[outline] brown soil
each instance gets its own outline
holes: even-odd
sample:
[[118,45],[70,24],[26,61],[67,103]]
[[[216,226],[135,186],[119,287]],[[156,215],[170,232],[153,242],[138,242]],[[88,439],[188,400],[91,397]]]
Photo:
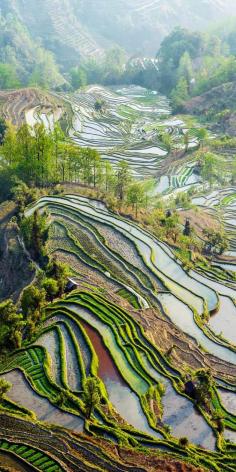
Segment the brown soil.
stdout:
[[84,469],[85,463],[90,472],[92,467],[97,466],[97,471],[116,471],[118,466],[120,472],[203,472],[203,469],[197,468],[178,459],[172,458],[168,455],[156,454],[151,450],[147,453],[139,452],[133,449],[120,447],[101,439],[81,434],[74,434],[63,429],[55,427],[51,430],[39,424],[33,424],[21,419],[3,414],[0,414],[1,429],[0,430],[0,439],[26,444],[33,447],[37,447],[46,452],[59,462],[64,471],[71,472],[78,472]]
[[169,321],[161,318],[157,311],[153,309],[146,310],[132,311],[133,317],[137,319],[143,326],[147,337],[166,355],[170,349],[169,359],[173,366],[181,370],[185,370],[187,366],[194,370],[207,367],[211,369],[213,376],[225,379],[229,379],[232,383],[236,382],[236,366],[230,364],[221,360],[210,354],[207,354],[200,350],[196,342]]
[[179,211],[180,220],[183,225],[188,218],[190,221],[191,226],[199,237],[204,240],[204,237],[203,230],[211,228],[217,230],[221,227],[214,217],[205,211],[201,208],[196,211],[194,209],[184,210]]
[[186,102],[184,108],[184,112],[191,114],[200,115],[204,116],[210,112],[214,115],[223,111],[227,111],[224,116],[221,116],[216,122],[212,124],[212,128],[217,132],[222,132],[231,136],[236,136],[236,114],[234,108],[235,99],[236,95],[236,81],[233,82],[225,83],[217,87],[215,87],[203,94],[192,98]]
[[165,459],[157,457],[151,455],[149,456],[145,456],[140,454],[135,451],[127,450],[120,452],[120,457],[131,465],[139,464],[139,466],[144,466],[146,471],[153,472],[202,472],[204,469],[194,467],[194,466],[184,463],[180,461],[165,458]]
[[62,108],[62,101],[56,99],[50,94],[35,88],[26,88],[12,91],[0,91],[0,110],[5,119],[10,121],[17,126],[21,126],[25,121],[25,113],[32,108],[39,106],[49,111],[54,110],[57,108]]

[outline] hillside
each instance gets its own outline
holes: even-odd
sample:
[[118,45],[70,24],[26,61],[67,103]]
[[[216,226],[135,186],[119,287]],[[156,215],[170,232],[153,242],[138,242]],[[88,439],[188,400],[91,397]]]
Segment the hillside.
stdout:
[[[112,0],[108,2],[104,0],[95,1],[81,0],[39,0],[36,5],[34,0],[1,0],[1,7],[2,19],[10,18],[17,22],[19,30],[24,30],[25,39],[22,53],[30,47],[30,41],[37,41],[46,49],[54,53],[58,63],[65,67],[78,63],[79,59],[92,57],[97,59],[103,55],[104,49],[108,48],[115,44],[120,45],[130,53],[155,54],[163,37],[179,25],[184,27],[196,29],[205,29],[209,23],[222,17],[236,12],[236,6],[233,0],[222,1],[202,0],[196,4],[191,0],[133,0],[127,3],[123,0]],[[14,35],[12,47],[18,49],[18,35]]]
[[1,256],[0,265],[0,301],[10,296],[15,300],[17,299],[22,290],[27,284],[31,283],[34,277],[34,270],[29,263],[31,262],[29,256],[25,250],[24,246],[20,237],[19,229],[16,223],[10,219],[16,214],[16,209],[13,202],[6,202],[0,205],[0,252]]
[[58,61],[64,65],[71,61],[77,61],[81,57],[98,56],[103,52],[86,29],[84,25],[82,26],[76,14],[78,9],[78,2],[71,0],[39,0],[36,8],[34,0],[27,1],[27,3],[22,0],[14,0],[9,2],[4,2],[2,9],[4,15],[11,13],[15,15],[24,27],[26,27],[34,40],[40,39],[43,46],[54,53]]
[[[107,88],[92,84],[73,93],[51,93],[32,88],[0,92],[0,104],[5,117],[12,117],[17,127],[7,126],[1,148],[0,197],[4,201],[0,210],[0,296],[3,300],[0,304],[0,461],[8,455],[18,463],[43,472],[202,472],[235,472],[235,414],[236,344],[235,267],[236,243],[234,218],[236,169],[234,154],[210,154],[216,140],[203,143],[208,131],[201,128],[196,118],[172,116],[169,99],[154,92],[137,86]],[[26,121],[29,125],[42,124],[31,129],[20,125]],[[54,121],[62,122],[67,138]]]
[[202,115],[213,121],[213,128],[228,134],[231,136],[236,136],[236,113],[235,109],[236,89],[236,82],[228,82],[216,87],[215,87],[201,95],[192,98],[185,103],[184,111],[190,114]]
[[6,121],[11,121],[14,125],[18,126],[22,125],[26,121],[29,125],[33,126],[37,121],[42,122],[45,115],[45,126],[48,118],[50,120],[51,114],[56,122],[61,117],[64,111],[63,105],[60,99],[56,98],[51,94],[36,88],[23,88],[23,89],[8,91],[0,91],[0,113]]
[[[0,472],[236,472],[236,84],[236,0],[153,0],[0,0]],[[226,18],[223,26],[218,25],[219,17]]]
[[163,38],[173,30],[176,26],[180,26],[195,30],[204,29],[212,22],[222,18],[222,14],[227,15],[231,15],[236,12],[236,6],[234,0],[228,0],[224,1],[220,0],[200,0],[196,2],[193,0],[132,0],[128,2],[121,0],[102,0],[89,2],[89,10],[87,7],[88,2],[84,0],[80,2],[79,14],[81,15],[82,20],[90,30],[108,40],[113,41],[120,45],[131,53],[151,54],[155,54]]

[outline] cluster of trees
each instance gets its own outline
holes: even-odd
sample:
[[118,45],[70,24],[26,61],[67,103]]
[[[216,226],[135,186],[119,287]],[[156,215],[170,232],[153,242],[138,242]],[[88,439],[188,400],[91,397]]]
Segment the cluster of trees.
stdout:
[[63,87],[67,82],[60,72],[52,53],[42,47],[38,41],[31,38],[28,31],[18,19],[12,15],[6,15],[0,14],[0,27],[1,31],[0,40],[0,89],[16,88],[22,86],[27,86],[36,85],[47,88],[58,88]]
[[[40,186],[51,182],[54,177],[54,175],[59,178],[59,173],[63,174],[64,163],[70,148],[69,144],[64,144],[64,136],[59,126],[56,125],[52,132],[48,132],[43,124],[35,126],[33,130],[25,123],[18,129],[10,123],[8,123],[4,138],[3,145],[1,149],[3,157],[1,165],[3,170],[7,171],[17,177],[29,184]],[[5,178],[9,178],[8,174]],[[59,165],[60,158],[60,167]]]
[[207,254],[217,254],[221,255],[222,254],[227,250],[229,249],[229,242],[227,239],[225,232],[222,230],[217,230],[210,228],[206,228],[205,230],[204,228],[204,233],[206,240],[205,244],[204,249]]
[[48,230],[47,215],[45,214],[40,215],[39,211],[35,211],[31,217],[20,220],[20,227],[23,238],[26,246],[29,250],[33,259],[40,262],[42,266],[46,256],[46,246],[45,246],[48,236]]
[[0,352],[4,349],[18,348],[21,347],[22,337],[23,328],[25,323],[24,322],[22,314],[18,312],[17,308],[12,301],[13,300],[8,299],[0,303]]
[[173,30],[162,42],[157,54],[158,65],[152,61],[147,61],[142,58],[134,57],[127,58],[125,50],[117,46],[107,50],[103,58],[82,60],[76,65],[74,60],[63,66],[58,65],[53,54],[42,46],[38,40],[32,38],[29,32],[16,16],[1,14],[0,19],[1,36],[0,41],[0,89],[6,89],[32,85],[59,90],[74,90],[91,83],[98,83],[106,85],[135,83],[153,89],[158,89],[163,93],[171,96],[176,109],[180,109],[184,101],[191,96],[201,93],[213,87],[232,80],[236,79],[236,26],[234,22],[226,35],[224,27],[209,33],[192,32],[180,27]]
[[31,338],[35,332],[37,325],[44,319],[44,306],[55,298],[63,295],[68,281],[69,270],[67,266],[59,261],[55,257],[46,264],[38,274],[36,282],[25,288],[18,303],[14,304],[12,300],[8,299],[0,303],[0,352],[2,352],[21,347],[23,337],[27,337]]
[[151,60],[135,57],[128,58],[124,50],[118,47],[114,47],[109,49],[102,60],[97,61],[94,59],[80,62],[80,64],[71,68],[69,74],[69,83],[73,90],[75,90],[88,84],[98,83],[104,85],[133,84],[156,90],[159,85],[159,77],[157,64]]
[[15,305],[10,298],[0,303],[0,353],[9,350],[21,347],[23,338],[32,336],[35,332],[37,326],[42,320],[44,316],[44,306],[55,298],[63,295],[68,282],[69,268],[54,257],[50,259],[47,249],[47,244],[49,222],[47,213],[41,214],[36,210],[31,217],[24,218],[24,209],[27,204],[34,200],[37,192],[36,188],[30,188],[23,182],[16,179],[12,188],[12,194],[17,204],[18,210],[14,219],[17,219],[25,245],[31,255],[32,261],[36,263],[38,268],[37,276],[34,282],[23,290],[20,299]]
[[[2,171],[0,175],[1,188],[6,198],[6,186],[18,204],[19,214],[22,215],[26,205],[36,198],[35,186],[46,186],[66,182],[77,182],[99,189],[101,195],[105,193],[108,204],[115,209],[125,205],[131,207],[137,219],[139,208],[147,207],[148,197],[152,183],[147,181],[140,182],[133,179],[128,165],[125,161],[121,161],[115,170],[108,161],[103,161],[96,149],[81,148],[67,141],[61,129],[58,125],[51,131],[46,130],[43,124],[36,125],[33,130],[25,124],[18,130],[8,123],[1,151],[3,158],[1,162]],[[198,247],[191,234],[187,234],[188,229],[182,234],[176,213],[166,216],[163,202],[161,207],[156,209],[150,219],[155,222],[151,223],[157,236],[182,245],[186,248],[188,239],[189,247]],[[45,258],[45,242],[47,238],[47,232],[46,215],[41,216],[36,212],[32,218],[21,221],[21,228],[27,247],[30,251],[33,258],[42,264]],[[212,184],[217,180],[221,181],[223,174],[220,169],[218,156],[203,150],[203,144],[206,137],[205,129],[199,129],[199,138],[202,144],[197,155],[199,168],[203,181]],[[177,195],[175,205],[188,208],[191,201],[191,188],[189,192]]]
[[210,406],[212,395],[212,390],[214,385],[214,381],[212,377],[211,373],[209,369],[199,369],[192,374],[189,379],[187,375],[187,381],[185,385],[185,392],[195,400],[198,405],[207,408]]
[[99,385],[98,379],[95,377],[87,377],[84,387],[82,398],[83,401],[85,406],[85,414],[87,419],[90,419],[93,412],[95,408],[100,406],[101,400],[101,391]]
[[[214,394],[215,383],[211,373],[210,369],[199,369],[186,378],[185,388],[185,392],[195,401],[197,405],[205,410],[207,414],[211,414],[212,418],[215,422],[216,427],[219,432],[223,432],[224,428],[223,415],[215,410],[213,410],[212,405],[212,401]],[[180,438],[180,445],[184,447],[188,446],[188,441],[184,438]]]
[[78,66],[71,69],[70,74],[72,87],[76,89],[84,85],[92,83],[100,83],[106,85],[122,83],[122,78],[124,71],[126,60],[126,54],[124,50],[118,47],[115,47],[108,50],[105,55],[104,58],[97,61],[93,58],[83,62]]
[[[147,193],[146,185],[133,181],[128,164],[124,161],[120,162],[116,171],[108,161],[104,162],[98,152],[94,149],[79,147],[66,140],[60,127],[56,124],[53,131],[46,130],[43,124],[36,125],[33,130],[24,123],[18,130],[9,122],[1,149],[2,159],[0,165],[0,180],[1,186],[0,197],[5,198],[9,195],[13,195],[18,204],[20,213],[24,211],[24,206],[34,199],[35,191],[33,187],[48,186],[65,182],[75,182],[96,187],[105,192],[111,199],[115,198],[121,203],[128,201],[135,209],[137,214],[138,206],[145,200]],[[35,221],[30,220],[34,234],[32,238],[35,242],[34,252],[38,253],[37,245],[42,245],[43,238],[36,239],[38,229]],[[29,228],[25,231],[23,225],[22,229],[26,237],[26,243],[31,232],[27,232]],[[38,224],[41,219],[37,218]]]
[[231,183],[233,184],[236,178],[236,157],[232,157],[232,161],[229,166],[225,169],[225,161],[223,157],[211,151],[212,142],[205,150],[199,150],[196,154],[196,159],[198,163],[199,172],[201,176],[203,183],[209,184],[211,188],[215,183],[218,184],[223,185],[227,183]]
[[208,33],[192,32],[184,28],[177,27],[163,40],[157,54],[158,66],[151,61],[144,62],[141,58],[132,57],[127,60],[125,51],[118,47],[110,49],[103,60],[98,61],[94,60],[85,61],[70,70],[70,83],[73,89],[92,83],[100,83],[106,85],[134,83],[148,88],[157,90],[171,97],[175,109],[180,111],[184,102],[192,96],[200,94],[223,83],[235,80],[236,76],[236,25],[234,24],[227,36],[224,28]]
[[[148,211],[145,215],[145,223],[159,239],[167,241],[182,250],[184,256],[185,250],[188,254],[189,251],[201,251],[201,244],[196,236],[189,220],[186,221],[183,229],[178,213],[174,207],[170,209],[166,207],[171,202],[166,202],[161,199],[159,199],[156,204],[154,209]],[[188,262],[190,261],[189,254],[188,255]],[[186,269],[188,264],[186,260]],[[172,201],[172,206],[175,204]],[[142,222],[142,215],[140,219]]]
[[236,76],[235,41],[236,35],[234,31],[227,37],[217,32],[208,33],[191,32],[183,28],[178,27],[168,36],[162,42],[158,52],[159,66],[159,71],[158,75],[159,89],[161,92],[171,96],[176,111],[179,111],[186,100],[192,96],[200,94],[210,89],[223,83],[235,80]]

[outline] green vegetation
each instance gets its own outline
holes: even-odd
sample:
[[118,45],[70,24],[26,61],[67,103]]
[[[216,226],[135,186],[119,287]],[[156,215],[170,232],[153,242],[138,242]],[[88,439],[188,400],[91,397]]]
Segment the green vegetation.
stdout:
[[1,351],[8,349],[13,349],[21,347],[22,337],[22,330],[24,323],[21,313],[17,313],[17,307],[13,303],[11,299],[3,301],[0,305],[0,321],[1,319],[0,328],[0,347]]
[[[170,453],[182,454],[186,450],[186,459],[191,461],[193,453],[199,467],[205,465],[211,470],[217,470],[221,467],[222,453],[205,453],[200,447],[195,447],[184,439],[180,440],[174,439],[161,422],[163,412],[162,399],[165,393],[162,382],[159,378],[160,374],[170,381],[177,395],[181,395],[189,402],[191,398],[184,393],[184,378],[180,372],[172,367],[164,353],[155,347],[145,335],[141,325],[117,305],[95,292],[79,291],[46,307],[46,299],[50,300],[57,295],[55,290],[65,286],[62,274],[66,274],[66,269],[52,258],[44,268],[44,273],[38,273],[37,290],[33,286],[25,289],[23,306],[33,321],[32,313],[41,312],[41,323],[31,339],[34,344],[13,353],[0,367],[1,372],[19,367],[24,371],[35,391],[48,398],[58,407],[75,415],[82,414],[86,419],[85,428],[89,431],[104,437],[110,434],[120,443],[135,447],[152,443],[157,446],[165,445]],[[108,352],[124,380],[139,397],[145,414],[151,427],[157,431],[161,431],[165,439],[151,438],[145,433],[141,433],[119,420],[110,402],[102,379],[97,379],[99,362],[91,342],[84,336],[93,360],[88,367],[83,352],[81,356],[79,337],[76,326],[80,326],[80,334],[83,321],[92,325],[101,335]],[[197,392],[196,404],[222,442],[222,448],[226,447],[222,435],[225,423],[235,430],[235,417],[229,414],[222,421],[218,418],[222,410],[216,403],[214,392],[215,385],[210,377],[203,372],[195,372],[192,378]],[[51,375],[51,366],[44,349],[40,348],[40,334],[48,333],[55,325],[60,333],[60,373],[63,389],[53,381]],[[178,217],[175,211],[162,208],[159,201],[153,217],[157,228],[162,228],[167,237],[174,240],[183,237],[179,227],[180,234],[176,235],[175,229],[178,224]],[[62,322],[66,329],[77,357],[81,379],[81,385],[75,393],[70,384],[70,368],[65,347],[65,338],[61,329]],[[63,215],[63,205],[59,197],[54,197],[55,209],[50,205],[51,218],[55,218],[55,213]],[[76,222],[76,213],[72,206],[71,212],[64,209],[69,229],[69,217]],[[77,230],[77,237],[81,246],[84,242]],[[96,260],[94,250],[90,250],[89,257]],[[226,468],[227,472],[227,462],[231,455],[227,451]],[[68,230],[67,235],[68,240],[72,232]],[[88,220],[84,225],[88,228],[90,224]],[[45,292],[41,301],[39,294]],[[82,251],[75,239],[76,247]],[[99,242],[98,229],[96,235]],[[149,213],[144,216],[151,218]],[[101,259],[99,255],[97,266]],[[76,195],[73,200],[76,204]],[[48,198],[44,197],[47,204]],[[43,304],[39,306],[43,299]],[[102,422],[97,419],[102,418]]]
[[11,384],[5,380],[4,379],[0,379],[0,404],[2,404],[5,398],[6,393],[10,390],[11,386]]
[[[58,431],[70,448],[70,454],[60,453],[60,465],[64,455],[73,461],[72,441],[79,441],[80,435],[39,424],[35,414],[12,402],[6,397],[11,385],[1,377],[19,369],[28,383],[29,392],[40,395],[63,413],[73,415],[72,421],[81,421],[81,429],[87,433],[86,442],[90,444],[89,435],[108,439],[135,450],[150,447],[163,449],[171,456],[215,472],[232,472],[236,448],[224,439],[225,428],[236,432],[236,417],[223,406],[217,383],[222,380],[233,390],[233,375],[227,362],[236,349],[207,327],[210,310],[219,308],[224,288],[231,298],[235,276],[211,265],[211,259],[230,249],[228,236],[223,226],[203,229],[199,235],[196,229],[197,212],[191,201],[197,190],[193,187],[171,194],[172,190],[188,184],[188,179],[197,173],[203,189],[211,190],[236,179],[235,157],[229,158],[229,168],[224,172],[224,150],[235,146],[235,139],[210,138],[206,129],[189,120],[188,125],[159,124],[158,117],[142,124],[139,106],[149,107],[153,102],[148,95],[144,100],[133,101],[134,108],[121,104],[118,112],[126,121],[109,121],[109,105],[103,97],[95,94],[91,103],[92,115],[96,120],[105,119],[122,137],[122,126],[135,134],[130,152],[146,151],[145,143],[139,150],[135,142],[136,134],[144,141],[150,141],[146,149],[160,146],[163,151],[165,165],[174,167],[168,173],[169,188],[164,196],[155,195],[155,181],[134,179],[129,164],[124,160],[117,159],[115,167],[102,158],[97,149],[74,145],[58,125],[46,128],[42,123],[31,128],[26,123],[17,128],[11,123],[0,120],[0,199],[12,198],[16,205],[12,223],[19,226],[19,239],[26,257],[35,268],[34,276],[16,301],[4,300],[0,305],[0,398],[1,414],[31,418],[45,433],[51,430],[55,447],[46,454],[40,449],[24,444],[24,435],[19,445],[12,435],[11,442],[0,440],[0,449],[9,450],[39,469],[49,472],[62,470],[57,462],[56,435]],[[224,42],[213,36],[177,29],[164,40],[159,51],[159,71],[153,66],[140,73],[140,66],[130,60],[124,68],[126,57],[120,48],[107,52],[99,62],[84,59],[70,67],[65,88],[77,89],[95,81],[105,84],[133,82],[153,86],[159,83],[160,90],[170,96],[177,112],[191,96],[235,77],[235,59],[224,50]],[[35,59],[23,72],[20,61],[0,65],[0,81],[5,89],[28,83],[48,87],[62,88],[64,82],[51,55],[35,44]],[[175,418],[168,418],[165,399],[176,404],[176,417],[188,408],[200,432],[210,436],[209,443],[213,450],[215,438],[217,448],[214,452],[192,443],[192,431],[183,431],[186,436],[175,438]],[[134,427],[120,410],[107,375],[106,365],[110,366],[118,389],[126,387],[127,409],[134,401],[144,426]],[[181,306],[187,326],[194,326],[193,332],[182,336],[170,317],[181,315]],[[28,31],[19,31],[17,20],[9,18],[7,30],[3,28],[2,36],[12,35],[12,24],[25,39]],[[235,194],[222,194],[217,210],[235,201]],[[211,288],[209,280],[221,282],[220,289]],[[164,305],[170,296],[173,307],[173,313]],[[82,448],[74,448],[79,462]],[[123,147],[113,143],[118,155]],[[200,347],[201,334],[207,345]],[[206,355],[209,338],[211,353]],[[201,368],[206,361],[210,370]],[[103,464],[93,463],[103,471]],[[105,209],[97,200],[108,205]],[[75,278],[68,284],[70,274]]]
[[225,251],[229,249],[229,244],[227,240],[225,232],[221,231],[215,231],[211,229],[206,229],[205,228],[204,233],[206,237],[205,250],[208,253],[219,254],[221,255]]
[[31,254],[33,259],[42,263],[46,255],[45,249],[45,245],[47,238],[48,234],[48,230],[47,215],[40,215],[39,212],[35,212],[31,218],[23,218],[20,224],[21,231],[24,238],[25,243]]
[[36,85],[48,88],[52,87],[56,88],[61,86],[66,82],[60,73],[52,53],[46,50],[41,46],[39,41],[33,40],[26,28],[15,15],[10,14],[5,16],[1,13],[0,24],[1,29],[0,48],[0,89],[16,88],[20,86],[32,85]]
[[170,95],[173,101],[174,109],[178,111],[182,109],[185,102],[190,98],[194,96],[199,95],[213,88],[235,80],[236,66],[235,58],[232,52],[232,35],[225,37],[221,37],[221,30],[208,33],[204,33],[192,32],[182,28],[178,27],[164,39],[158,52],[158,56],[160,65],[159,72],[159,88],[161,92]]
[[96,378],[88,377],[86,380],[84,387],[83,398],[82,396],[85,406],[87,419],[90,419],[92,414],[93,413],[95,408],[99,407],[101,399],[101,395],[97,379]]
[[12,453],[17,457],[21,458],[26,461],[26,463],[31,465],[37,467],[37,470],[49,472],[63,472],[63,470],[55,460],[51,459],[51,457],[38,449],[33,448],[28,446],[21,443],[15,443],[9,442],[3,439],[0,443],[0,450],[10,453]]
[[0,144],[1,146],[4,140],[5,134],[7,127],[6,123],[4,119],[0,117]]

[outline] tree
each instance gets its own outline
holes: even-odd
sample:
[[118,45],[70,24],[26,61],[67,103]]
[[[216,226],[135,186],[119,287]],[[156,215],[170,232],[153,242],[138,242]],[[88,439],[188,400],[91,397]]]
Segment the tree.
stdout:
[[[188,77],[190,66],[190,61],[194,60],[201,52],[202,54],[204,38],[200,33],[190,32],[186,29],[177,26],[169,35],[165,37],[161,44],[158,54],[159,64],[159,70],[160,90],[162,93],[169,94],[176,86],[178,81],[181,77],[186,80],[188,86]],[[181,59],[182,59],[181,69],[185,74],[180,77],[179,70]]]
[[184,134],[184,138],[185,152],[187,152],[189,147],[189,143],[190,137],[188,129]]
[[44,185],[48,183],[55,174],[55,163],[52,158],[53,156],[53,139],[51,134],[47,132],[46,127],[42,124],[36,124],[34,128],[34,149],[35,165],[37,173],[36,184],[39,185]]
[[97,150],[93,149],[91,149],[90,152],[90,157],[92,166],[93,180],[93,185],[95,188],[97,181],[97,179],[99,175],[99,168],[101,160],[100,154],[99,154]]
[[200,171],[203,181],[208,182],[209,182],[210,186],[211,187],[218,176],[218,168],[217,164],[218,160],[216,155],[210,152],[205,153],[207,154],[202,154],[200,162]]
[[163,145],[165,146],[168,153],[170,152],[172,147],[173,141],[171,134],[166,132],[162,132],[160,135],[160,139]]
[[53,278],[56,280],[58,287],[59,296],[61,296],[65,289],[68,279],[69,274],[70,272],[69,267],[58,260],[57,260],[55,256],[49,263],[46,268],[46,273],[49,278]]
[[178,69],[178,75],[179,79],[184,78],[186,81],[188,85],[188,91],[190,91],[190,86],[191,80],[193,77],[192,62],[190,56],[190,55],[186,50],[185,53],[181,56]]
[[47,298],[51,301],[53,301],[54,297],[58,294],[59,290],[58,282],[55,279],[51,278],[45,278],[42,285],[46,292],[46,294]]
[[196,135],[199,140],[200,146],[202,148],[208,136],[208,132],[205,128],[201,128],[196,131]]
[[17,163],[18,155],[17,133],[16,127],[10,122],[6,122],[7,128],[4,134],[4,138],[3,145],[1,149],[1,154],[3,155],[5,163],[9,166],[13,166]]
[[7,129],[7,125],[5,119],[1,117],[0,118],[0,145],[2,145],[4,141],[5,134]]
[[117,180],[116,187],[116,192],[118,197],[120,201],[123,201],[125,197],[126,192],[130,179],[130,173],[128,163],[125,161],[120,161],[118,165],[116,176],[116,182]]
[[180,78],[177,84],[175,89],[173,90],[171,94],[171,98],[173,103],[174,110],[177,111],[181,111],[185,101],[187,101],[189,97],[188,88],[188,84],[185,78],[183,77],[181,78]]
[[106,192],[108,192],[113,188],[114,184],[114,173],[113,168],[110,162],[108,161],[106,161],[105,164],[105,188]]
[[206,405],[209,400],[210,400],[211,396],[211,391],[214,384],[214,383],[210,370],[202,369],[201,369],[196,372],[195,377],[196,381],[195,379],[196,399],[197,403],[201,405]]
[[0,303],[0,348],[8,349],[12,347],[17,348],[21,347],[22,335],[22,330],[24,323],[22,319],[22,315],[18,313],[16,307],[10,298]]
[[145,195],[144,190],[142,184],[138,182],[133,182],[129,187],[127,193],[127,202],[132,205],[133,209],[135,208],[135,213],[137,219],[138,205],[142,203],[143,203]]
[[60,154],[61,148],[60,144],[65,142],[65,136],[59,124],[55,122],[54,127],[52,133],[53,147],[53,152],[55,161],[56,175],[56,179],[57,177],[58,167],[58,163],[61,153]]
[[166,236],[167,238],[171,238],[174,242],[176,242],[180,234],[180,231],[178,223],[179,223],[179,220],[177,212],[175,212],[170,216],[163,220],[163,224],[165,228]]
[[105,100],[101,99],[98,98],[95,102],[94,107],[97,112],[102,112],[105,108]]
[[188,219],[186,219],[184,228],[183,233],[184,236],[190,236],[192,230],[191,229],[190,220]]
[[99,406],[101,401],[101,395],[98,381],[96,378],[92,377],[88,377],[85,382],[83,394],[82,398],[85,404],[86,416],[87,419],[90,419],[93,412],[95,408]]
[[40,86],[44,88],[49,88],[47,89],[62,87],[66,82],[64,78],[60,73],[52,53],[38,46],[35,52],[35,63],[32,74],[29,79],[29,85],[34,86]]
[[7,392],[11,389],[12,385],[11,383],[7,381],[3,378],[3,380],[1,377],[0,382],[0,403],[2,403],[4,399]]
[[11,193],[13,199],[17,204],[18,209],[18,213],[21,217],[22,216],[26,206],[35,200],[36,200],[37,196],[37,190],[34,188],[29,188],[26,183],[20,180],[16,177],[17,178],[12,178],[12,182]]
[[31,317],[35,312],[39,313],[41,309],[45,302],[45,290],[41,289],[35,285],[29,285],[31,286],[25,288],[22,294],[21,299],[21,305],[23,313],[25,317]]
[[232,168],[231,179],[232,185],[235,185],[236,181],[236,156],[234,156],[233,159],[232,164]]
[[87,75],[86,70],[82,67],[75,67],[70,70],[71,83],[74,90],[76,90],[87,85]]
[[116,83],[117,81],[121,76],[124,70],[126,59],[126,55],[125,51],[121,48],[116,46],[112,48],[107,51],[103,65],[103,79],[104,83],[108,85]]
[[36,209],[32,216],[25,218],[21,221],[20,226],[24,239],[26,246],[31,253],[33,258],[37,261],[44,263],[46,256],[45,244],[47,240],[48,234],[48,230],[47,215],[45,214],[41,215]]
[[11,299],[8,299],[0,303],[0,312],[1,322],[11,325],[11,324],[15,323],[16,320],[18,320],[18,316],[16,312],[16,307]]
[[187,437],[182,437],[180,438],[179,439],[179,444],[180,446],[185,448],[186,447],[189,445],[189,441]]

